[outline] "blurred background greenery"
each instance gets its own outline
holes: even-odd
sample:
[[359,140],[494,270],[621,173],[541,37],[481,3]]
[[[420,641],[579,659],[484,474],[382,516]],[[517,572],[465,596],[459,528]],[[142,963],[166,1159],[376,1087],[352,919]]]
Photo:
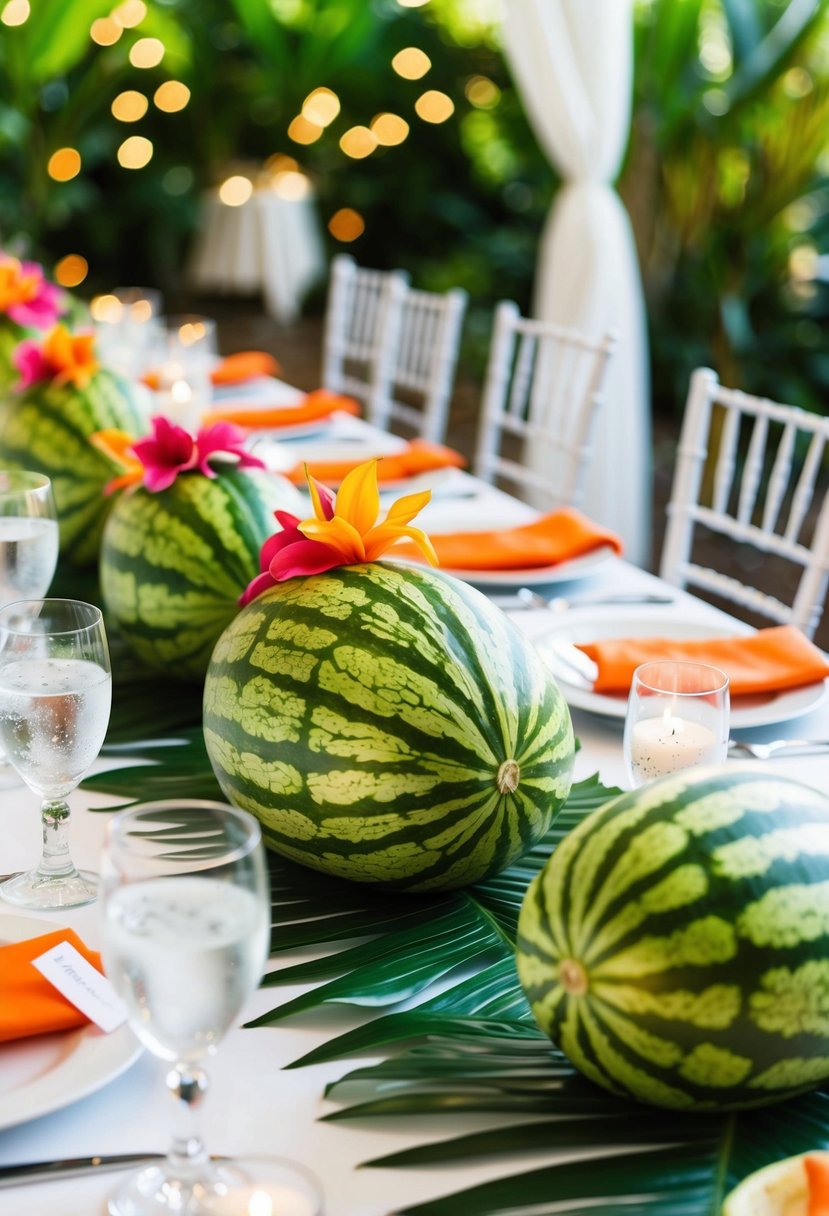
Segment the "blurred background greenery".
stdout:
[[[123,0],[0,0],[0,246],[42,258],[60,281],[84,295],[134,281],[177,293],[197,224],[202,193],[237,174],[239,164],[297,168],[311,180],[329,253],[346,248],[364,265],[407,267],[417,285],[437,290],[461,284],[472,296],[466,357],[481,360],[494,301],[507,296],[530,308],[538,237],[558,180],[532,135],[499,47],[497,0]],[[829,295],[829,0],[637,0],[635,7],[636,70],[632,134],[619,186],[633,220],[649,307],[655,407],[678,414],[692,368],[704,362],[716,367],[724,381],[826,412],[829,358],[824,337]],[[324,283],[305,301],[308,312],[322,311]]]

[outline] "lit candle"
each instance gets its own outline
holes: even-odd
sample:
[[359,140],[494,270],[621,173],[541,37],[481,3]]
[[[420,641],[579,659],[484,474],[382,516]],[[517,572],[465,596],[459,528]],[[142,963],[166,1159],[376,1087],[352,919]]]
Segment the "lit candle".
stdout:
[[718,761],[721,757],[721,748],[713,731],[703,724],[678,717],[668,707],[662,716],[640,720],[633,727],[630,746],[631,767],[639,780],[645,782],[681,769]]
[[172,422],[191,431],[197,429],[201,412],[207,406],[201,395],[197,392],[184,367],[177,363],[171,362],[162,365],[157,371],[158,383],[154,406],[155,412],[164,415]]

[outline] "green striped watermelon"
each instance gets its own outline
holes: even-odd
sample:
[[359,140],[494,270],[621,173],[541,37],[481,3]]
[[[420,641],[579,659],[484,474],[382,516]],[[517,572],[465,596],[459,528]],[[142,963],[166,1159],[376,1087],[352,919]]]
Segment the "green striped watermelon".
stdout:
[[266,844],[290,859],[344,878],[420,891],[460,887],[499,872],[542,837],[569,792],[574,749],[569,713],[556,684],[521,633],[479,593],[447,575],[391,562],[379,562],[282,582],[247,605],[219,639],[207,674],[204,697],[204,729],[208,754],[226,797],[261,820]]
[[829,798],[823,793],[751,765],[728,765],[678,773],[612,800],[590,816],[563,840],[527,892],[518,924],[517,970],[538,1022],[584,1075],[618,1094],[677,1109],[734,1108],[767,1104],[813,1087],[829,1076]]
[[103,488],[118,471],[109,460],[89,443],[89,437],[100,429],[119,428],[135,436],[147,430],[147,411],[142,403],[147,390],[103,369],[98,371],[85,389],[39,382],[20,394],[7,397],[0,405],[0,466],[40,471],[51,478],[58,511],[62,557],[76,565],[91,564],[97,559],[103,525],[112,502],[103,495]]
[[214,480],[197,473],[181,474],[168,489],[153,494],[140,486],[120,496],[107,519],[101,548],[100,569],[101,588],[107,615],[137,654],[151,666],[162,668],[177,678],[202,679],[216,640],[238,611],[238,598],[258,571],[260,546],[274,531],[273,513],[278,508],[302,513],[300,494],[286,479],[253,469],[236,469],[224,465]]

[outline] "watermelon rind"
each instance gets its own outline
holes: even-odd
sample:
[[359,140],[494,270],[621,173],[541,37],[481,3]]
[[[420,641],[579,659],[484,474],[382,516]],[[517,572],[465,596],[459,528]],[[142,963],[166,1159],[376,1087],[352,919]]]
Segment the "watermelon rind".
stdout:
[[261,819],[265,844],[287,857],[339,877],[416,891],[458,888],[498,872],[542,838],[570,790],[574,747],[569,711],[551,675],[521,633],[478,592],[446,574],[384,560],[283,582],[247,605],[218,641],[204,684],[205,746],[227,799]]

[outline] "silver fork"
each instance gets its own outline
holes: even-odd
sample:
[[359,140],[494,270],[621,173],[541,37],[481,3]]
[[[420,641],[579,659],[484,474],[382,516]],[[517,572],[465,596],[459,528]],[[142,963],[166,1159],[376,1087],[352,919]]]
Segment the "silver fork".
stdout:
[[730,757],[764,760],[787,754],[796,755],[820,754],[829,751],[829,740],[807,740],[786,739],[771,741],[767,743],[753,743],[737,740],[729,740],[728,753]]
[[563,596],[545,597],[527,587],[521,587],[509,603],[506,596],[503,601],[495,600],[503,606],[522,607],[547,610],[557,613],[564,612],[572,608],[606,605],[645,604],[669,604],[674,602],[672,597],[668,595],[641,593],[618,593],[600,597],[572,599]]

